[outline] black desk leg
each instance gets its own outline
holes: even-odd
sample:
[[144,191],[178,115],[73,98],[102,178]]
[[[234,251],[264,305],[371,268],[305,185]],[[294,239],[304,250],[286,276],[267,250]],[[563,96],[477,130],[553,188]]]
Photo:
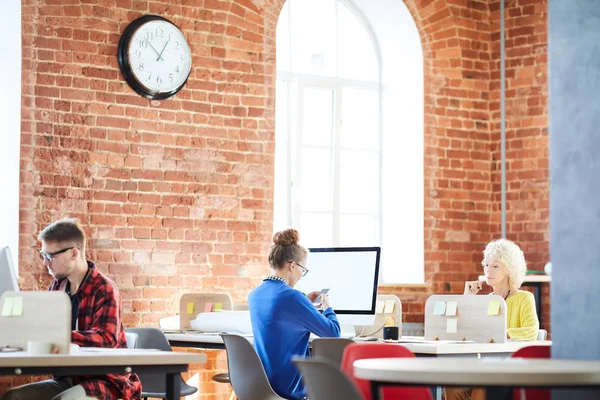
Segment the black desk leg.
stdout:
[[379,400],[380,398],[380,387],[379,383],[375,381],[371,381],[371,388],[372,396],[372,400]]
[[181,384],[180,373],[166,373],[166,400],[178,400],[180,397],[181,388]]
[[538,315],[539,325],[541,329],[542,327],[542,316],[543,312],[542,307],[542,298],[541,287],[541,283],[537,282],[536,282],[532,285],[534,289],[534,294],[536,309]]
[[486,390],[486,400],[513,400],[513,389],[505,387],[487,387]]

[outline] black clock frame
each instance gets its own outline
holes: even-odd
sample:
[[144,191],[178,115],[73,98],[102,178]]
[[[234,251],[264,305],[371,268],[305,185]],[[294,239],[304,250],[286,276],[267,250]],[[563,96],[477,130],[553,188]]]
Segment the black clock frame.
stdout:
[[136,78],[132,71],[128,53],[130,42],[133,35],[139,27],[148,22],[156,20],[160,20],[169,23],[179,29],[173,22],[163,17],[156,15],[144,15],[131,22],[126,28],[121,36],[118,46],[118,63],[122,74],[125,80],[134,91],[143,97],[154,100],[161,100],[166,99],[174,95],[182,89],[186,84],[190,74],[185,79],[180,86],[168,92],[162,92],[150,90],[141,84]]

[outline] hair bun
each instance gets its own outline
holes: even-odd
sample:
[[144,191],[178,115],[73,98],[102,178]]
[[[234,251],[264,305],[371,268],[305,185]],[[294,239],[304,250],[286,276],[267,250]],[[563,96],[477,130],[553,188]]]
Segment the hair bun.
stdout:
[[288,229],[281,231],[274,234],[273,239],[274,244],[284,246],[292,244],[297,244],[299,240],[299,234],[297,230],[293,229]]

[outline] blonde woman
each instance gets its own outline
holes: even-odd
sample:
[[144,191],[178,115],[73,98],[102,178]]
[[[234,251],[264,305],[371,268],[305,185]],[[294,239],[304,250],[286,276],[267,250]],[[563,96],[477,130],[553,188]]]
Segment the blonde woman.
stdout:
[[[508,339],[536,340],[539,328],[539,323],[535,306],[534,296],[530,292],[519,289],[524,279],[526,271],[526,262],[522,250],[512,241],[505,239],[497,239],[487,244],[484,251],[482,263],[484,270],[486,283],[494,288],[492,294],[499,295],[505,299],[507,306],[507,335]],[[485,391],[481,389],[446,388],[446,400],[480,400],[485,399]],[[482,283],[478,281],[466,281],[464,295],[476,295],[482,288]]]

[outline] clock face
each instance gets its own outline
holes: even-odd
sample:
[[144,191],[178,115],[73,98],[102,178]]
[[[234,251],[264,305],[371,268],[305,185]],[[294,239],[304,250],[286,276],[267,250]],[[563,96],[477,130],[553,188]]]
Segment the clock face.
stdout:
[[189,75],[191,68],[191,52],[188,44],[182,32],[173,24],[164,18],[156,16],[145,16],[131,23],[124,33],[119,46],[119,64],[127,82],[140,94],[146,97],[156,99],[163,99],[171,96],[183,87]]

